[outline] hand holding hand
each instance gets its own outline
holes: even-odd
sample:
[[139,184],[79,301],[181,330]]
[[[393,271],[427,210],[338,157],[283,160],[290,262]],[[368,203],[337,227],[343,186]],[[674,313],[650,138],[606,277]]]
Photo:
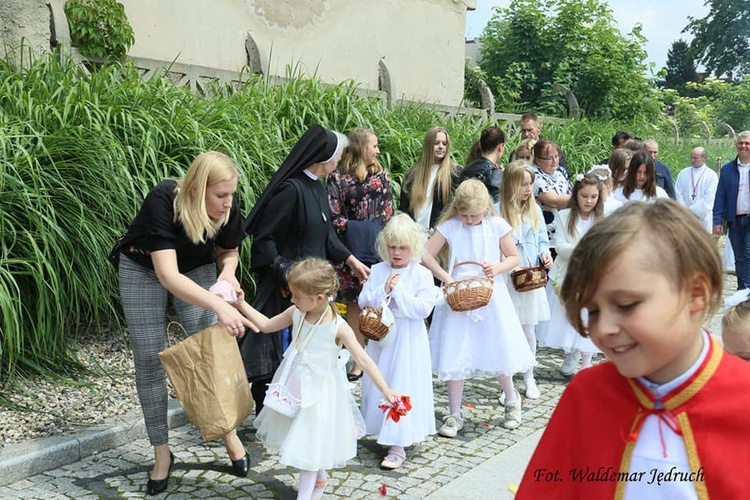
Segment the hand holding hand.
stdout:
[[245,301],[245,295],[244,290],[240,288],[236,292],[237,296],[237,300],[231,304],[236,307],[244,301]]
[[350,268],[356,275],[360,282],[360,283],[364,283],[368,278],[370,274],[370,269],[360,261],[353,255],[351,255],[346,262]]

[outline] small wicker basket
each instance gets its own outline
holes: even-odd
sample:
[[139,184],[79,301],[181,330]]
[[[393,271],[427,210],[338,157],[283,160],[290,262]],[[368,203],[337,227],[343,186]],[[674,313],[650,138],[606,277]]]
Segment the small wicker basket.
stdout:
[[358,323],[360,331],[365,337],[375,341],[379,341],[387,335],[389,331],[389,327],[382,322],[382,308],[368,307],[363,307],[360,313]]
[[531,267],[521,267],[511,272],[511,278],[514,289],[520,293],[537,289],[543,287],[547,284],[548,278],[546,270],[543,266],[535,266]]
[[[478,276],[452,282],[444,287],[447,302],[451,309],[458,312],[475,310],[488,304],[492,296],[494,285],[494,280],[485,276]],[[454,264],[454,268],[460,265],[470,264],[482,267],[481,262],[471,261],[465,261]]]

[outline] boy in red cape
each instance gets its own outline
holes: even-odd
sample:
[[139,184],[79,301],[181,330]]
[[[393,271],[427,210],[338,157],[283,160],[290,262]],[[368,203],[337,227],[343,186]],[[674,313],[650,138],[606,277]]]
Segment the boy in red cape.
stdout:
[[570,321],[582,335],[589,335],[610,361],[580,372],[567,387],[526,470],[516,499],[606,499],[745,498],[750,476],[750,364],[726,353],[701,326],[721,301],[722,269],[717,247],[691,213],[670,200],[660,200],[653,204],[629,203],[595,225],[584,236],[572,254],[561,294]]

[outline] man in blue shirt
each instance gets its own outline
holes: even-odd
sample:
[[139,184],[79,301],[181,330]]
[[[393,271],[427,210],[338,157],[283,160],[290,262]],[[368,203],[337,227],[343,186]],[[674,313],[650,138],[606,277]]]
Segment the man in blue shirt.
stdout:
[[727,163],[721,168],[717,190],[713,208],[713,235],[721,235],[723,231],[723,222],[726,221],[728,228],[728,238],[734,251],[738,291],[750,287],[750,129],[740,133],[737,138],[736,147],[738,154],[735,159]]
[[657,184],[665,190],[671,199],[676,199],[674,184],[670,170],[668,166],[657,159],[659,152],[659,144],[654,140],[648,140],[644,142],[645,150],[649,153],[654,160],[656,176],[657,176]]

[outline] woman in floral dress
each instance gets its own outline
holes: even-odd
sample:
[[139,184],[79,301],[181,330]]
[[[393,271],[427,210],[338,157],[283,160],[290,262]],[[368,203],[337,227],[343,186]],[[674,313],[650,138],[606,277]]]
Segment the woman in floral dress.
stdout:
[[[389,175],[376,158],[379,153],[378,140],[372,129],[356,128],[347,136],[351,144],[345,149],[337,170],[330,175],[327,185],[333,226],[340,238],[359,259],[368,266],[380,261],[375,248],[375,239],[380,230],[393,214],[393,201]],[[337,267],[341,286],[338,297],[339,301],[345,303],[347,308],[347,321],[353,330],[360,344],[364,346],[365,340],[358,327],[358,320],[360,311],[357,301],[362,285],[355,275],[344,266]],[[351,382],[358,379],[363,375],[361,369],[355,365],[348,377]]]

